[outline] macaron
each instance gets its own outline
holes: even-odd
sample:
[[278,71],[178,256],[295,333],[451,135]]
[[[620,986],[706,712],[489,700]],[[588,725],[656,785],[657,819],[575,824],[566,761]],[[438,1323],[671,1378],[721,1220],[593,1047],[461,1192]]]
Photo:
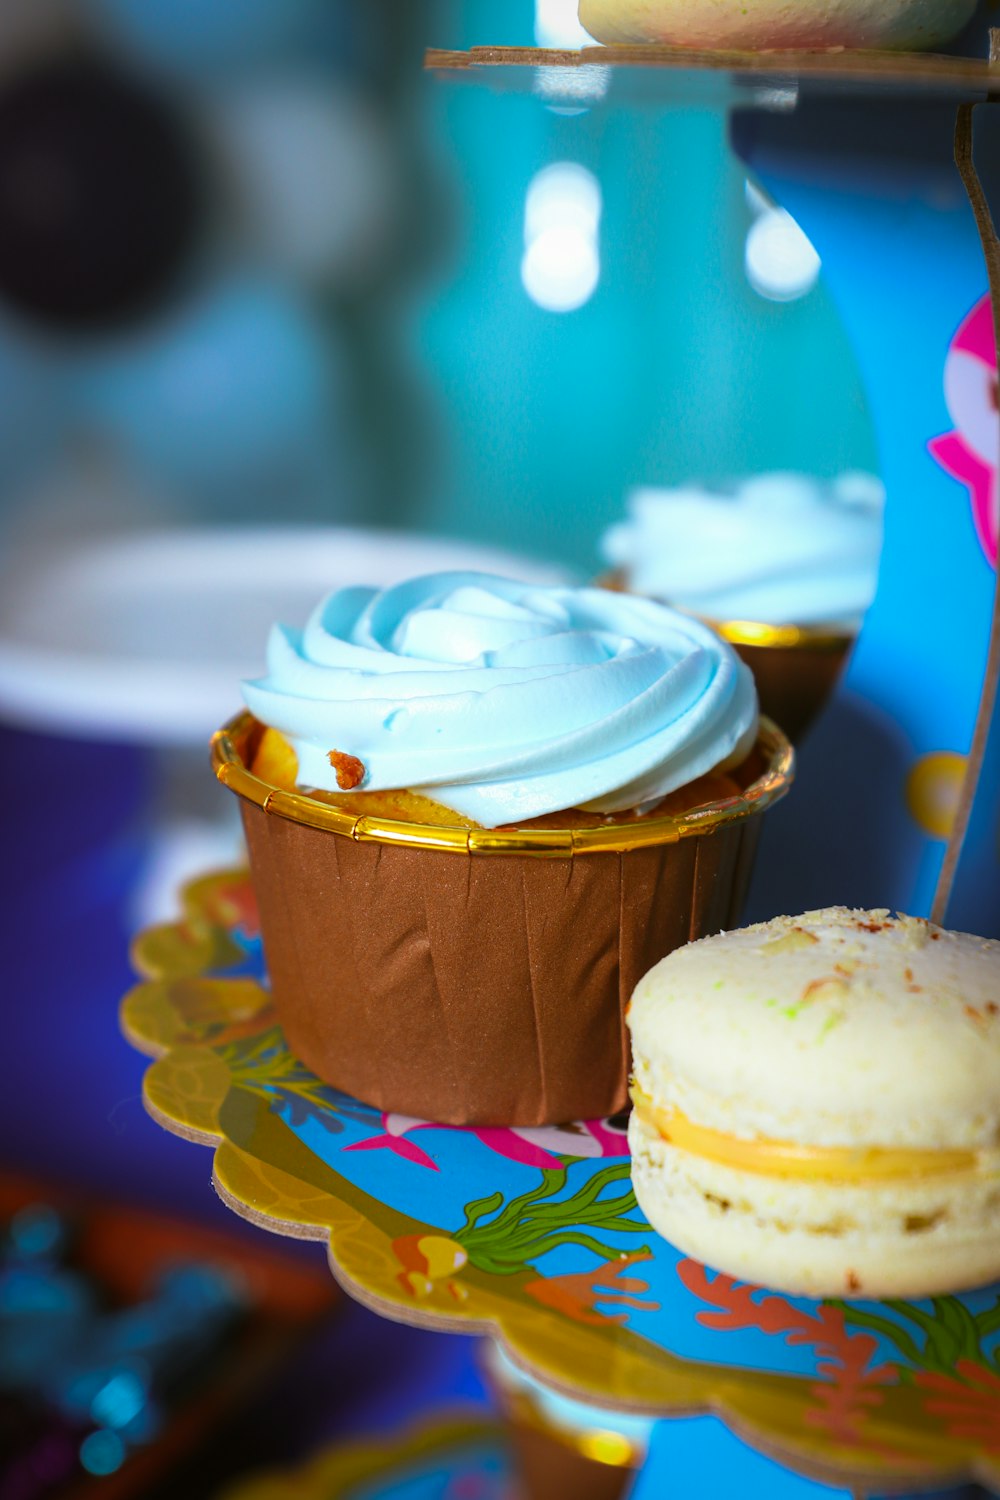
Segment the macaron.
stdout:
[[640,980],[629,1007],[634,1067],[630,1132],[635,1194],[652,1227],[689,1257],[744,1281],[787,1293],[821,1298],[924,1297],[977,1287],[1000,1279],[1000,942],[947,931],[921,919],[834,907],[702,939],[672,953]]
[[977,0],[580,0],[579,11],[581,23],[599,43],[655,43],[711,49],[722,48],[772,49],[777,48],[873,48],[924,49],[949,41],[971,19]]

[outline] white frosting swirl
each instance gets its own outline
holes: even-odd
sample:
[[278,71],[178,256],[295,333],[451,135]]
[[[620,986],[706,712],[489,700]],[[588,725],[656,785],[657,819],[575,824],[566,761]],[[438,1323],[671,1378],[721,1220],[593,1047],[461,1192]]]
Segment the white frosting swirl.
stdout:
[[708,491],[696,487],[637,490],[628,498],[629,519],[606,532],[601,545],[604,559],[625,571],[629,588],[716,621],[746,620],[776,625],[824,625],[855,631],[875,595],[882,541],[884,490],[877,478],[864,474],[846,474],[830,483],[800,475],[777,473],[753,477],[727,491]]
[[757,733],[757,700],[750,672],[710,629],[653,601],[601,590],[535,586],[476,573],[441,573],[385,589],[351,588],[334,592],[321,603],[302,632],[277,625],[270,635],[265,679],[243,684],[245,702],[259,720],[283,732],[298,756],[300,785],[338,790],[328,753],[334,749],[364,762],[364,790],[417,789],[486,828],[580,806],[609,813],[644,806],[748,751]]

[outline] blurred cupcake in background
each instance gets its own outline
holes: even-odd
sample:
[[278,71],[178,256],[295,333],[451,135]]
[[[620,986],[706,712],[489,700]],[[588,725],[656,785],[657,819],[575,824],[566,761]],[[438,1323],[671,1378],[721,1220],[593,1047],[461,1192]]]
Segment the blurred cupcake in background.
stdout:
[[597,1407],[567,1396],[540,1381],[512,1360],[498,1340],[482,1340],[479,1358],[512,1446],[525,1500],[550,1500],[553,1495],[572,1495],[575,1500],[620,1500],[632,1487],[647,1455],[653,1421],[649,1416]]
[[628,497],[628,518],[609,529],[600,542],[603,557],[614,571],[604,580],[614,587],[661,600],[710,622],[754,671],[763,712],[776,721],[793,740],[800,738],[827,700],[838,679],[876,590],[883,532],[884,488],[875,476],[853,471],[828,482],[790,472],[759,475],[723,488],[642,488]]

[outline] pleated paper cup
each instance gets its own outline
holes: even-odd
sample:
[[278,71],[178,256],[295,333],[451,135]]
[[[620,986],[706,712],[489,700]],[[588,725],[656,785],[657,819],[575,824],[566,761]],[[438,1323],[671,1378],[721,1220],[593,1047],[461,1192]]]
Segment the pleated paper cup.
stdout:
[[735,925],[746,889],[763,811],[785,794],[791,782],[794,755],[783,733],[765,721],[752,761],[754,777],[739,794],[683,813],[587,827],[482,830],[357,816],[304,795],[271,787],[249,771],[263,727],[245,712],[213,736],[213,761],[218,778],[239,795],[274,1002],[291,1049],[323,1080],[381,1110],[458,1125],[541,1125],[611,1115],[626,1106],[630,1056],[623,1012],[636,982],[654,963],[689,940]]

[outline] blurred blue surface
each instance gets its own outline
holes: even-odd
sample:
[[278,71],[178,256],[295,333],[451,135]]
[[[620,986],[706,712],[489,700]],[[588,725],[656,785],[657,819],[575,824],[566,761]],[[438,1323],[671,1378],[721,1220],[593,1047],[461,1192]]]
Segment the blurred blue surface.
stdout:
[[643,1471],[630,1492],[630,1500],[665,1500],[670,1495],[701,1500],[729,1500],[737,1495],[742,1500],[820,1500],[851,1500],[850,1489],[832,1488],[796,1474],[751,1449],[713,1416],[659,1423],[654,1429],[649,1456]]
[[28,480],[43,466],[64,435],[66,395],[63,372],[54,351],[35,342],[27,332],[0,313],[0,517],[9,498],[23,481]]
[[[756,915],[830,903],[885,906],[929,916],[946,845],[919,826],[907,804],[907,776],[920,761],[943,751],[965,755],[970,748],[983,679],[996,579],[975,530],[966,492],[935,463],[927,445],[953,426],[943,394],[945,363],[956,331],[984,293],[983,251],[953,156],[954,106],[926,100],[914,106],[870,99],[852,106],[808,100],[789,118],[742,112],[733,122],[736,146],[808,230],[826,258],[829,281],[853,340],[870,395],[887,495],[886,528],[878,591],[849,664],[842,697],[803,751],[801,775],[788,811],[779,809],[764,835],[754,889]],[[947,921],[954,928],[1000,937],[997,834],[998,768],[995,753],[981,784],[975,835],[967,843]],[[1000,182],[1000,139],[990,117],[977,130],[978,161],[989,192]]]
[[[713,1416],[659,1423],[654,1430],[650,1455],[645,1468],[630,1491],[628,1500],[663,1500],[675,1496],[684,1500],[733,1500],[850,1500],[860,1492],[826,1485],[789,1470],[751,1448]],[[925,1500],[974,1500],[977,1493],[972,1487],[925,1493]]]
[[[355,1304],[347,1303],[299,1354],[292,1369],[262,1397],[244,1411],[221,1452],[218,1444],[199,1469],[197,1496],[219,1493],[222,1476],[230,1477],[235,1467],[249,1476],[269,1467],[287,1468],[336,1445],[396,1443],[410,1430],[460,1413],[489,1419],[494,1412],[480,1372],[477,1340],[427,1332],[389,1322]],[[429,1493],[443,1495],[443,1487]]]
[[343,356],[336,337],[322,331],[303,299],[293,290],[254,278],[236,278],[199,296],[168,321],[116,342],[79,366],[78,381],[83,412],[120,440],[133,462],[191,500],[216,507],[225,502],[243,520],[249,510],[270,509],[271,517],[311,483],[327,486],[327,502],[335,510],[339,491],[350,489],[343,471],[350,461],[347,427],[343,419],[344,384]]
[[314,38],[325,11],[343,22],[341,0],[213,0],[207,5],[204,0],[84,0],[84,5],[106,29],[108,38],[129,50],[136,59],[158,70],[169,70],[185,76],[198,76],[294,59]]
[[[751,216],[745,201],[745,171],[728,150],[722,115],[652,106],[557,113],[533,99],[441,82],[425,100],[439,172],[450,179],[451,212],[456,226],[434,297],[424,297],[412,316],[414,357],[427,372],[436,412],[437,447],[426,488],[410,497],[413,520],[553,553],[590,574],[599,570],[598,537],[622,512],[625,491],[635,484],[725,479],[761,468],[800,468],[823,475],[876,462],[854,359],[823,285],[799,302],[782,305],[762,300],[747,284],[742,258]],[[535,173],[554,160],[581,163],[596,176],[605,202],[600,231],[601,277],[593,297],[575,312],[549,312],[533,303],[521,281],[526,196]],[[471,4],[456,41],[519,40],[513,12]]]
[[132,1201],[233,1227],[233,1216],[219,1205],[210,1188],[211,1155],[171,1137],[149,1119],[141,1104],[142,1063],[119,1033],[118,1002],[135,979],[128,960],[128,904],[148,851],[148,806],[155,778],[149,755],[139,749],[49,737],[0,729],[0,779],[8,791],[4,815],[3,980],[8,1066],[0,1096],[0,1167],[50,1178],[86,1192]]
[[[181,513],[261,519],[365,517],[507,543],[595,572],[600,532],[620,515],[626,490],[634,484],[725,479],[760,468],[800,467],[821,474],[874,463],[873,441],[854,360],[823,282],[797,302],[766,302],[748,284],[743,257],[753,214],[746,201],[744,169],[728,149],[722,114],[643,105],[627,110],[558,106],[445,82],[420,70],[423,47],[535,40],[534,0],[512,0],[501,12],[486,0],[429,0],[400,9],[302,1],[76,0],[100,25],[99,37],[136,67],[163,70],[212,181],[210,239],[199,284],[126,339],[74,349],[71,367],[83,396],[77,423],[125,449],[147,487],[161,488]],[[382,121],[397,183],[395,224],[360,282],[309,296],[293,280],[260,282],[267,241],[240,212],[253,153],[235,169],[221,148],[216,107],[250,67],[256,84],[350,77]],[[592,171],[602,195],[597,289],[577,310],[557,313],[538,305],[522,279],[527,192],[538,171],[561,160]],[[353,192],[346,156],[330,160],[333,193]],[[0,507],[17,509],[19,495],[7,485]]]

